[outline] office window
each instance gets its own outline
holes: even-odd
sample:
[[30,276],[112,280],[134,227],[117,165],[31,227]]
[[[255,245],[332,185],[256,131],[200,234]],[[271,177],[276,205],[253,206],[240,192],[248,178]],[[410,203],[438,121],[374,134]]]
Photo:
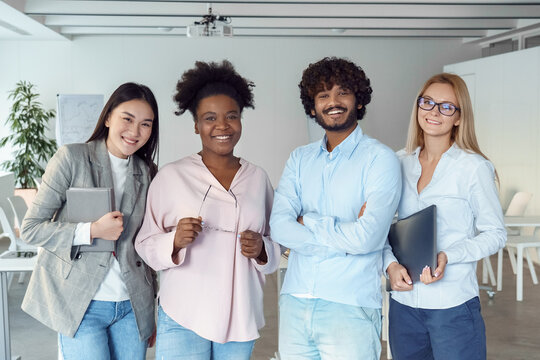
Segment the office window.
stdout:
[[533,36],[525,38],[525,48],[531,48],[535,47],[540,46],[540,35],[535,35],[537,36]]
[[482,48],[482,57],[486,57],[490,56],[497,55],[518,50],[518,40],[510,39],[505,40],[489,44],[489,46]]

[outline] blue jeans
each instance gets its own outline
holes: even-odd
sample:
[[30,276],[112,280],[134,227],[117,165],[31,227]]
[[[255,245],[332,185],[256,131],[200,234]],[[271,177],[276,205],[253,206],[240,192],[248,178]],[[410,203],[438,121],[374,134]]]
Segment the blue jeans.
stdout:
[[381,351],[380,335],[381,327],[381,310],[361,307],[331,302],[320,299],[298,298],[284,293],[280,298],[279,343],[279,352],[282,360],[319,359],[327,360],[374,359],[379,359]]
[[59,346],[64,360],[117,360],[142,360],[146,358],[147,340],[140,341],[138,329],[133,311],[129,300],[117,302],[92,300],[73,339],[59,333]]
[[201,337],[194,332],[181,326],[166,314],[159,305],[156,346],[156,360],[243,360],[249,360],[254,346],[255,340],[243,342],[233,342],[219,343],[211,341]]
[[389,338],[391,350],[394,360],[430,360],[434,359],[449,360],[486,360],[486,347],[485,326],[481,315],[479,298],[475,297],[461,305],[446,309],[422,309],[409,307],[391,299],[389,310]]

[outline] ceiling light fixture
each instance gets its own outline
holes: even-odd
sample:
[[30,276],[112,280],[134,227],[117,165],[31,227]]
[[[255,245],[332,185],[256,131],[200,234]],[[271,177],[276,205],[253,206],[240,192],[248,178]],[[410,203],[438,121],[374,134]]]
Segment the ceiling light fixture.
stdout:
[[212,14],[212,6],[210,2],[207,6],[208,10],[208,14],[204,15],[200,21],[197,21],[192,25],[187,26],[186,36],[191,37],[233,37],[233,27],[229,25],[232,21],[230,17],[222,16],[218,14]]

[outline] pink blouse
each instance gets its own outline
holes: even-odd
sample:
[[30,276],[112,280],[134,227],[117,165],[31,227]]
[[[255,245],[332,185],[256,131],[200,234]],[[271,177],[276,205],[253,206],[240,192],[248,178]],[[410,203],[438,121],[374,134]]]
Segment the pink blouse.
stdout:
[[[228,192],[206,167],[197,153],[164,166],[150,185],[143,224],[135,241],[135,249],[148,265],[157,271],[161,271],[159,296],[161,305],[166,314],[182,326],[193,331],[203,338],[220,343],[232,341],[249,341],[259,337],[258,330],[264,326],[263,299],[264,274],[270,274],[278,268],[280,253],[279,245],[270,239],[269,219],[273,198],[273,189],[266,173],[260,168],[240,158],[241,166],[234,178]],[[178,252],[177,266],[171,257],[176,226],[180,218],[201,216],[204,223],[203,229],[193,243]],[[236,235],[246,230],[251,230],[262,234],[268,261],[263,266],[241,254],[241,247]]]

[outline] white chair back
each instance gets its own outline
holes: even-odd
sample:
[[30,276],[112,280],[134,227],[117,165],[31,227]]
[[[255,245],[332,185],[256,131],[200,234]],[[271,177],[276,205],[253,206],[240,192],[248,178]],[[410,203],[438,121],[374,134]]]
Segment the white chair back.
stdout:
[[15,196],[9,196],[7,199],[9,203],[14,214],[14,226],[20,229],[21,229],[22,222],[26,213],[28,209],[26,203],[22,197],[17,195],[13,195]]
[[[527,192],[517,192],[513,197],[505,213],[505,216],[523,216],[526,210],[527,206],[529,202],[532,197],[532,194]],[[520,228],[516,227],[507,227],[507,231],[508,235],[513,236],[529,234],[530,236],[534,231],[534,227],[524,227]]]
[[520,216],[524,215],[526,209],[529,202],[533,195],[527,192],[517,192],[513,197],[505,213],[505,216]]
[[[6,173],[0,172],[0,206],[5,207],[10,205],[7,202],[7,197],[14,195],[15,182],[14,173]],[[0,224],[0,236],[8,236],[7,233],[8,230],[2,230],[3,227]],[[8,219],[11,219],[12,215],[10,210],[11,209],[7,210]]]
[[32,245],[27,244],[20,238],[19,234],[15,230],[13,226],[13,222],[7,214],[6,207],[4,206],[0,206],[0,223],[5,233],[10,240],[9,251],[36,251],[36,247]]

